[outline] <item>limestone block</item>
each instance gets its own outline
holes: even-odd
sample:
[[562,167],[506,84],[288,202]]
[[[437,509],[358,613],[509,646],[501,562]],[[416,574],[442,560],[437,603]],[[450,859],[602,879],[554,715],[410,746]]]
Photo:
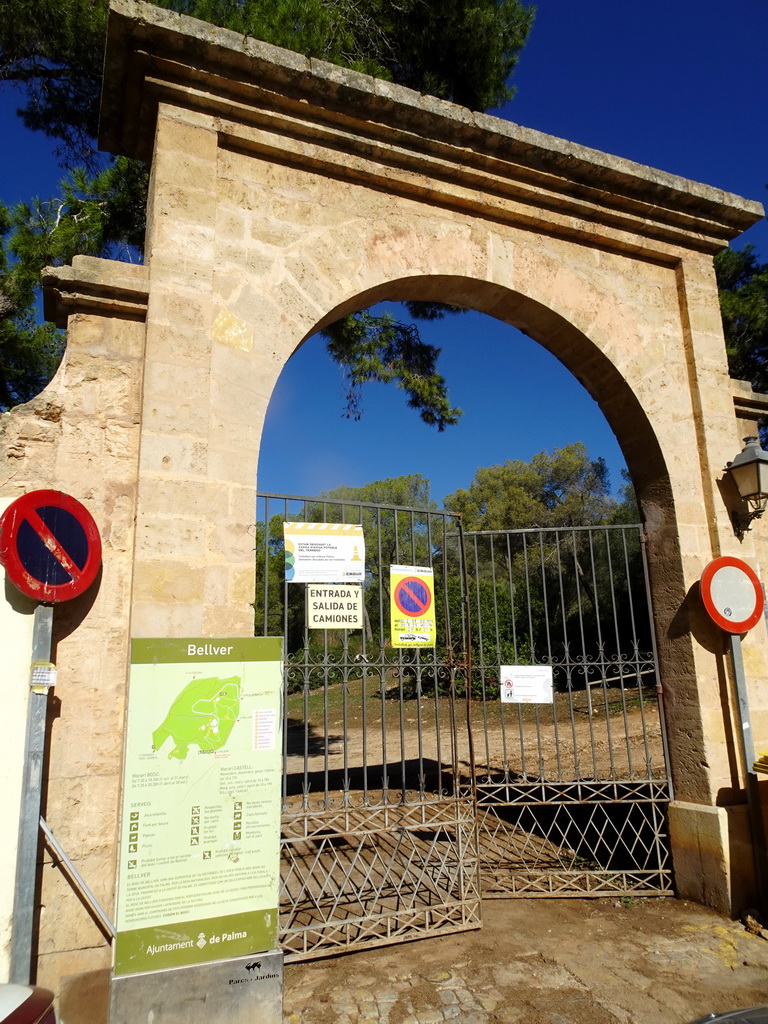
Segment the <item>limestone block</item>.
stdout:
[[[104,939],[101,945],[88,947],[83,949],[56,951],[38,956],[37,968],[37,983],[56,992],[59,988],[59,979],[67,977],[66,991],[67,999],[66,1004],[74,1016],[64,1018],[64,1007],[62,1007],[62,1024],[78,1024],[86,1019],[81,1013],[81,1008],[84,1004],[75,994],[79,988],[81,976],[89,977],[94,972],[102,972],[111,968],[112,960],[112,948]],[[104,1024],[105,1018],[101,1018],[97,1024]]]
[[234,605],[241,607],[253,603],[255,591],[255,568],[250,568],[246,569],[239,569],[233,572],[230,577],[231,582],[230,586],[229,601]]
[[161,435],[155,432],[145,431],[142,436],[140,468],[147,481],[147,488],[154,486],[156,477],[161,474],[171,473],[185,477],[204,479],[207,473],[207,444],[202,440],[175,436]]
[[728,837],[728,817],[724,808],[682,802],[675,800],[669,806],[669,824],[673,855],[676,891],[678,896],[713,908],[724,914],[733,913],[731,894]]
[[[204,599],[205,589],[204,570],[200,567],[168,559],[147,560],[136,562],[134,580],[134,601],[145,603],[150,602],[158,604],[165,602],[170,605],[185,603],[198,603]],[[142,636],[161,636],[161,633],[151,632],[136,634]],[[169,636],[186,635],[169,633]],[[195,632],[188,635],[201,635]]]
[[[226,485],[209,482],[203,485],[198,481],[175,477],[160,477],[154,481],[142,498],[142,511],[144,515],[173,517],[179,515],[189,520],[196,520],[203,525],[207,519],[214,521],[227,517],[230,507],[230,498],[229,489]],[[166,553],[170,552],[161,543],[160,548]]]
[[253,522],[255,517],[253,513],[247,520],[239,522],[228,517],[209,524],[208,531],[208,550],[214,558],[218,556],[223,563],[234,566],[247,562],[252,562],[254,557]]
[[[42,895],[43,900],[40,955],[45,955],[61,950],[86,950],[90,948],[100,948],[106,941],[99,927],[61,870],[47,862],[43,869],[44,881]],[[114,861],[113,857],[91,856],[73,861],[77,869],[108,916],[113,920],[114,882]]]
[[108,1018],[109,1006],[109,996],[110,970],[105,967],[97,970],[86,970],[79,974],[63,976],[58,989],[59,1001],[59,1011],[62,1024],[73,1022],[80,1024],[105,1024]]
[[163,515],[151,515],[142,513],[137,523],[137,529],[142,555],[146,558],[156,557],[162,559],[170,558],[188,563],[203,557],[205,553],[205,522],[199,518],[182,514],[186,511],[182,506],[176,514],[169,510]]
[[208,422],[210,385],[206,366],[176,365],[158,360],[148,364],[146,372],[143,421],[146,429],[157,433],[178,434],[200,438],[206,435]]
[[226,606],[229,601],[229,580],[232,570],[229,566],[221,565],[207,565],[205,569],[205,591],[207,604],[214,606]]
[[179,596],[170,604],[167,598],[153,601],[142,599],[140,595],[135,595],[132,618],[132,636],[139,638],[200,636],[211,635],[204,632],[204,607],[199,601],[186,601],[183,588],[179,588],[177,592]]
[[208,458],[208,475],[211,480],[245,485],[250,480],[255,482],[256,478],[258,451],[254,449],[244,449],[238,450],[234,447],[230,449],[210,450]]
[[253,636],[253,609],[252,604],[239,607],[233,604],[222,606],[207,606],[204,611],[202,622],[203,633],[200,635],[218,637],[241,636]]

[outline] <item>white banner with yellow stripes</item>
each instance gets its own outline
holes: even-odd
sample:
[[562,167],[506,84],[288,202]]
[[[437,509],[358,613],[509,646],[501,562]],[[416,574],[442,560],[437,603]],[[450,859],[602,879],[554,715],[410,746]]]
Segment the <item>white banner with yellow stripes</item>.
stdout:
[[331,584],[329,583],[363,583],[365,575],[365,553],[363,531],[360,525],[296,522],[284,522],[285,557],[285,572],[287,582]]

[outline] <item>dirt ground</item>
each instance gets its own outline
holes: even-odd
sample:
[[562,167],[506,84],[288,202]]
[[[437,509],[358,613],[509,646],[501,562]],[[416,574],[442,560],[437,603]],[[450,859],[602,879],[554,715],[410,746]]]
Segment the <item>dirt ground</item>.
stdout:
[[[579,778],[623,779],[665,775],[661,725],[654,693],[598,687],[593,690],[557,694],[552,705],[526,706],[474,701],[471,716],[476,768],[500,771],[506,766],[511,773],[564,781]],[[289,698],[288,772],[302,773],[306,754],[308,771],[334,770],[381,763],[385,755],[389,763],[420,757],[450,764],[455,753],[459,765],[467,769],[469,755],[464,701],[433,700],[381,701],[374,685],[362,701],[359,689],[353,686],[345,707],[340,686],[312,692],[305,710],[300,694]]]
[[285,966],[285,1024],[433,1024],[452,1019],[462,1024],[686,1024],[704,1015],[768,1002],[768,941],[743,926],[696,905],[669,898],[565,899],[490,900],[483,903],[483,929]]

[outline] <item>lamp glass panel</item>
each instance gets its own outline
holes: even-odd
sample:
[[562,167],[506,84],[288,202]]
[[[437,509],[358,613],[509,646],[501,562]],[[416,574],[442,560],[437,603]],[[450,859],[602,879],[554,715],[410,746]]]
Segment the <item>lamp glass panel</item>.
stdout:
[[759,469],[760,463],[753,461],[739,465],[731,465],[730,470],[731,475],[742,498],[746,499],[758,493],[760,489],[760,478]]

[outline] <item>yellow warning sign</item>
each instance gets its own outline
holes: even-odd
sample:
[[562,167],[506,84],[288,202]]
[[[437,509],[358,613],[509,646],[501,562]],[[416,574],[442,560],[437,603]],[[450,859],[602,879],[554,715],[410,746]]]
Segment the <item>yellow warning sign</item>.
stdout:
[[432,568],[392,565],[390,571],[391,642],[394,648],[422,647],[434,647],[436,642],[436,627],[434,593],[434,574]]

